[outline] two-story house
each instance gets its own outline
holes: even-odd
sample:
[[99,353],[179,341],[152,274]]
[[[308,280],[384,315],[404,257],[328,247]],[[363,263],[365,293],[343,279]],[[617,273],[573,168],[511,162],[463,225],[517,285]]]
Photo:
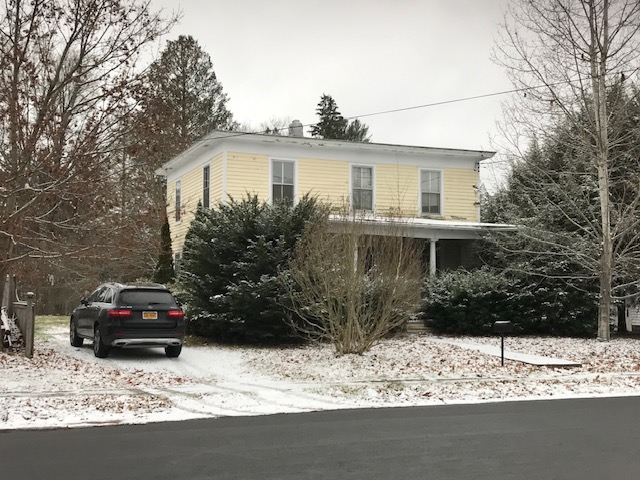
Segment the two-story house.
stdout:
[[168,212],[174,256],[179,260],[186,234],[198,203],[210,207],[229,198],[241,199],[249,192],[268,202],[290,199],[294,201],[305,193],[309,193],[330,204],[366,212],[367,221],[379,227],[389,223],[389,217],[401,216],[409,236],[426,239],[429,243],[426,254],[432,274],[438,268],[454,268],[462,265],[473,266],[477,260],[471,242],[489,229],[502,229],[508,226],[480,223],[478,190],[479,180],[479,162],[492,157],[494,152],[330,140],[303,137],[301,123],[293,121],[290,137],[236,132],[213,131],[161,167],[156,173],[167,177]]

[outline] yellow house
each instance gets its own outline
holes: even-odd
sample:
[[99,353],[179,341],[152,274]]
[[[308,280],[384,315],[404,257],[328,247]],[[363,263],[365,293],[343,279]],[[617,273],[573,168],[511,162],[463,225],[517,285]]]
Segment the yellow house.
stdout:
[[290,137],[237,132],[213,131],[161,167],[156,173],[166,176],[167,184],[168,213],[174,254],[179,260],[186,235],[199,201],[207,208],[232,198],[239,199],[250,193],[268,202],[289,199],[295,201],[307,192],[328,203],[365,212],[367,220],[380,227],[391,217],[403,216],[411,236],[427,239],[430,243],[428,254],[431,273],[438,268],[450,268],[473,263],[474,253],[470,241],[489,229],[503,226],[479,223],[479,162],[492,157],[495,152],[342,141],[303,137],[301,125],[293,123]]

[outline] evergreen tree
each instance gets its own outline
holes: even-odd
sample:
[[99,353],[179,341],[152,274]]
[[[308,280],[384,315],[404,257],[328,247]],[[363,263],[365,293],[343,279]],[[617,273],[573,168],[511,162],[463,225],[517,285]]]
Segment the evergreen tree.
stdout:
[[159,59],[152,64],[147,75],[146,87],[139,92],[141,107],[136,124],[139,157],[143,157],[155,168],[185,149],[192,143],[213,129],[233,130],[237,125],[227,107],[228,98],[216,76],[210,56],[201,47],[193,37],[182,35],[176,40],[168,42]]
[[319,122],[312,127],[311,132],[312,136],[327,139],[345,140],[361,142],[369,142],[368,131],[368,127],[357,119],[350,122],[342,116],[338,109],[336,102],[330,95],[323,94],[320,101],[317,106],[316,112],[319,118]]
[[165,220],[162,226],[161,233],[161,250],[157,264],[154,273],[154,280],[155,282],[164,284],[173,282],[174,278],[174,267],[172,255],[170,229],[168,220],[165,215]]
[[354,119],[347,127],[345,133],[345,139],[347,140],[359,142],[369,142],[370,138],[368,135],[368,131],[369,127],[362,123],[358,119]]
[[[529,278],[530,284],[541,284],[572,296],[580,296],[587,292],[597,292],[600,269],[599,255],[602,247],[596,231],[601,221],[599,197],[598,172],[590,157],[581,146],[572,141],[584,127],[575,122],[563,121],[547,130],[545,141],[533,143],[521,161],[514,165],[504,188],[495,195],[483,200],[483,221],[518,224],[520,228],[516,233],[494,235],[491,239],[494,247],[484,250],[486,262]],[[609,108],[609,135],[612,145],[609,154],[612,159],[610,171],[610,185],[611,223],[613,235],[612,292],[615,299],[638,292],[640,273],[640,240],[636,234],[640,229],[640,139],[637,133],[640,104],[635,88],[625,87],[621,82],[610,89],[607,97]],[[577,112],[585,125],[590,121],[588,112]]]
[[257,196],[248,196],[241,201],[231,200],[210,210],[199,207],[185,239],[182,267],[178,278],[187,294],[190,316],[190,328],[193,333],[219,340],[247,342],[266,342],[289,341],[297,337],[287,321],[288,315],[281,303],[285,293],[278,276],[287,267],[288,259],[307,224],[323,211],[313,198],[303,197],[295,206],[282,202],[272,206],[259,201]]

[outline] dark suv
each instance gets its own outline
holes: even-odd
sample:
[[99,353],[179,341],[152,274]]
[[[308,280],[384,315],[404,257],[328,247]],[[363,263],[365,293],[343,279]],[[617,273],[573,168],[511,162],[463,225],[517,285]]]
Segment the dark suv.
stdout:
[[164,286],[157,284],[126,285],[115,283],[108,283],[99,286],[90,296],[82,299],[80,305],[72,312],[70,320],[70,344],[75,347],[82,346],[84,339],[93,339],[93,349],[96,357],[104,358],[108,356],[111,347],[164,347],[167,357],[178,357],[181,352],[185,332],[184,313],[172,293]]

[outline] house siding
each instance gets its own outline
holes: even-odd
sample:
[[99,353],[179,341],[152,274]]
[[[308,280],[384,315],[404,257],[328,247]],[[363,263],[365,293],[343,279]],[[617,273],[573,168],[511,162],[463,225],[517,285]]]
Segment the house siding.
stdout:
[[414,166],[406,166],[395,164],[378,164],[375,170],[375,210],[378,215],[391,215],[416,216],[418,212],[418,169]]
[[[198,202],[202,201],[203,187],[203,168],[207,163],[197,166],[187,172],[180,178],[181,182],[182,212],[181,221],[175,222],[175,180],[167,183],[168,216],[170,227],[172,242],[172,248],[174,252],[182,251],[185,237],[191,222],[195,216],[195,212],[197,208]],[[212,207],[223,198],[222,183],[222,171],[223,155],[219,154],[212,158],[208,163],[210,166],[210,203]]]
[[443,172],[443,212],[444,218],[449,220],[453,219],[477,222],[479,218],[478,206],[476,205],[477,199],[475,187],[477,186],[479,181],[478,172],[470,169],[445,169]]
[[300,197],[307,193],[316,196],[320,201],[331,204],[337,207],[345,205],[348,200],[349,192],[349,163],[346,161],[331,161],[308,158],[300,158],[297,163],[298,173],[298,196]]
[[269,185],[269,161],[267,155],[228,152],[227,157],[227,195],[237,200],[244,198],[248,194],[256,194],[260,200],[266,201],[270,198]]
[[[174,252],[181,251],[188,228],[193,218],[198,201],[202,199],[202,167],[210,164],[210,198],[212,208],[220,201],[225,202],[231,197],[239,201],[249,194],[256,194],[261,201],[270,201],[270,162],[273,158],[296,161],[296,186],[295,193],[298,198],[307,193],[317,196],[319,200],[331,204],[338,209],[350,203],[351,184],[351,168],[355,165],[371,165],[374,170],[374,207],[377,215],[387,215],[420,216],[420,170],[439,170],[442,174],[442,218],[446,220],[480,221],[475,187],[479,181],[478,172],[473,169],[473,163],[461,158],[427,158],[410,155],[401,156],[392,161],[383,153],[364,154],[360,151],[342,151],[318,150],[318,157],[306,157],[303,152],[306,148],[287,148],[277,143],[264,145],[263,154],[248,149],[243,152],[238,144],[229,149],[224,144],[214,152],[197,157],[190,169],[187,164],[173,171],[167,181],[168,211]],[[181,179],[183,211],[181,221],[175,223],[175,181]]]
[[210,184],[211,206],[214,207],[223,200],[223,154],[219,154],[212,158],[210,165],[210,173],[211,177]]

